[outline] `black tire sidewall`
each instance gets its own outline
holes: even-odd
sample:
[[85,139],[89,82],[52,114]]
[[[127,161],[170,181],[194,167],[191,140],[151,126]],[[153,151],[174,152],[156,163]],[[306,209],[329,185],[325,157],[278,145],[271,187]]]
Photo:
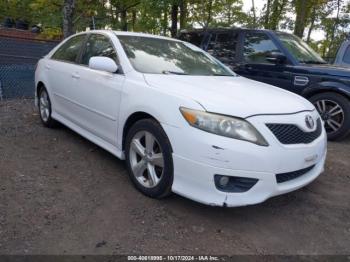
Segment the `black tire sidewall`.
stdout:
[[315,95],[310,98],[310,101],[314,104],[319,100],[324,100],[322,99],[333,101],[337,103],[342,109],[344,113],[344,122],[340,129],[337,131],[331,134],[326,134],[328,135],[328,139],[333,141],[340,140],[346,137],[350,132],[350,103],[349,99],[348,99],[342,95],[336,93],[330,92],[326,92],[328,93],[323,93]]
[[[158,122],[152,119],[145,119],[137,122],[132,126],[128,133],[126,138],[125,149],[125,153],[126,163],[129,175],[131,180],[136,188],[140,191],[147,196],[154,198],[162,198],[168,196],[171,192],[171,188],[173,181],[173,176],[174,170],[173,166],[172,149],[169,140],[164,131]],[[164,168],[163,175],[158,185],[153,188],[147,188],[141,185],[138,181],[133,174],[131,167],[129,155],[131,142],[136,133],[141,131],[146,131],[151,133],[157,140],[161,148],[163,153],[164,163]]]

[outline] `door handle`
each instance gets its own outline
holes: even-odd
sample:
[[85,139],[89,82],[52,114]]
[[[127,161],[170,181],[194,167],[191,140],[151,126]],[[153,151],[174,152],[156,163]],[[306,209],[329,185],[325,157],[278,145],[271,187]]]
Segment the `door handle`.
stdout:
[[73,73],[71,76],[73,77],[71,78],[78,79],[80,78],[80,75],[77,73]]

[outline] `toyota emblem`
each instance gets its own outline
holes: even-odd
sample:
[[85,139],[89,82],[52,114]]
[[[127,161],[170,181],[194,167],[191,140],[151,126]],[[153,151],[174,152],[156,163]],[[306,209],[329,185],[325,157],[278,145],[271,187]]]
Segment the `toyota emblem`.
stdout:
[[305,121],[306,125],[309,129],[313,129],[315,125],[314,119],[313,119],[311,115],[307,115],[305,118]]

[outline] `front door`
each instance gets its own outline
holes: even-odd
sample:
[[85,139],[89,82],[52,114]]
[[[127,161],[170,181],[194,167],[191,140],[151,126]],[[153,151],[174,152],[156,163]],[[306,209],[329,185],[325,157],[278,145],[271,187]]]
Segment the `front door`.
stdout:
[[91,34],[88,39],[80,60],[80,66],[76,73],[78,78],[77,84],[74,96],[74,100],[79,104],[79,122],[82,127],[98,137],[111,144],[116,145],[117,127],[122,89],[125,79],[124,75],[117,72],[113,73],[96,70],[89,68],[89,61],[91,57],[98,56],[103,56],[111,58],[118,64],[118,60],[116,51],[108,36],[101,34]]
[[292,75],[291,71],[292,67],[288,63],[280,64],[273,63],[267,60],[268,55],[274,52],[281,52],[272,39],[264,32],[247,32],[243,34],[242,60],[235,69],[238,74],[254,80],[269,84],[289,90],[292,90]]

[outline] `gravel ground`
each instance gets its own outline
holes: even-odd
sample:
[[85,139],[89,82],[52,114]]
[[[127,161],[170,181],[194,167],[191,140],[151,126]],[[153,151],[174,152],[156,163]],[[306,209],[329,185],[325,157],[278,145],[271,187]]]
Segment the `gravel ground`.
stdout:
[[42,126],[32,100],[0,101],[0,254],[231,254],[350,254],[350,138],[340,143],[330,143],[326,172],[310,185],[296,192],[273,198],[260,205],[238,208],[218,208],[205,206],[175,195],[161,201],[150,199],[137,192],[129,181],[124,163],[68,129],[63,127],[51,130]]

